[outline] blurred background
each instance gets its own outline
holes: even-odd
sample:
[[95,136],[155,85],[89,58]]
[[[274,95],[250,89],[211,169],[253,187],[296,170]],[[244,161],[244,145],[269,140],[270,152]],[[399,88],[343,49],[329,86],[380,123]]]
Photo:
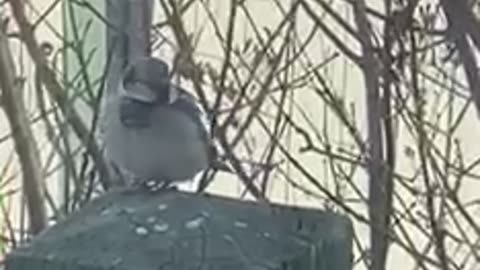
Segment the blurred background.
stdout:
[[[263,197],[275,202],[325,209],[347,215],[353,220],[355,229],[354,250],[355,269],[477,269],[480,262],[480,150],[475,147],[480,135],[480,83],[477,64],[480,45],[479,1],[473,0],[230,0],[169,0],[147,1],[61,0],[25,1],[0,1],[0,185],[1,229],[0,248],[3,255],[46,227],[63,219],[111,187],[113,179],[107,178],[108,166],[102,155],[102,99],[109,94],[125,64],[139,54],[149,54],[166,60],[173,68],[173,79],[196,96],[214,123],[214,134],[223,157],[236,170],[235,175],[208,170],[203,176],[211,180],[206,192],[250,200]],[[141,39],[149,41],[146,48],[141,48]],[[195,185],[185,185],[185,189],[195,191]]]

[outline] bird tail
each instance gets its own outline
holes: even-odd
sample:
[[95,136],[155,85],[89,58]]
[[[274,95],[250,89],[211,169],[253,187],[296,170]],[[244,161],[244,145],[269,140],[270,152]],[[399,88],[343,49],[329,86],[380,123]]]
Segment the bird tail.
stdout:
[[213,169],[224,172],[233,173],[234,173],[233,169],[225,162],[220,160],[217,158],[210,161],[210,167]]

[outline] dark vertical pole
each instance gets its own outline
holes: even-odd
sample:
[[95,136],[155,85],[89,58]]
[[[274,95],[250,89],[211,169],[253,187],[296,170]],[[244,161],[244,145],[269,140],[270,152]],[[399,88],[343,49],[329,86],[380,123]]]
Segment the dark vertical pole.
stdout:
[[106,88],[106,96],[113,94],[116,90],[117,83],[124,67],[126,64],[127,38],[125,30],[128,23],[128,0],[106,0],[106,16],[109,23],[107,26],[106,36],[107,55],[111,55],[109,70],[107,75]]
[[[102,99],[102,110],[101,121],[105,120],[105,101],[110,97],[117,94],[117,88],[124,69],[129,64],[137,58],[150,55],[150,30],[153,13],[153,0],[106,0],[106,17],[108,22],[107,26],[106,37],[107,55],[112,59],[107,59],[109,62],[109,68],[106,80],[106,87],[104,95]],[[119,176],[111,167],[111,175],[117,177],[111,181],[117,185],[124,185]],[[105,122],[101,122],[101,128],[105,126]]]
[[128,61],[129,63],[135,60],[136,58],[150,55],[151,51],[150,46],[150,28],[152,19],[153,1],[142,1],[140,2],[133,0],[129,1],[129,19],[127,27],[128,39]]
[[137,1],[139,0],[106,0],[106,16],[109,23],[107,26],[107,54],[110,54],[112,58],[110,62],[109,72],[107,78],[107,95],[114,93],[116,89],[118,82],[124,68],[135,59],[139,57],[150,55],[150,29],[153,12],[153,0]]

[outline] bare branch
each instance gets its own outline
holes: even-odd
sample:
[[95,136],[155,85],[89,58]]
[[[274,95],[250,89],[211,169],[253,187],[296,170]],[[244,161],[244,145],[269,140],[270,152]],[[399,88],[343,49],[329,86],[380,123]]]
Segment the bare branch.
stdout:
[[107,189],[110,187],[110,182],[107,167],[100,150],[95,141],[89,139],[91,136],[89,131],[74,108],[67,108],[68,99],[62,87],[56,78],[55,74],[49,66],[47,61],[35,37],[31,24],[25,15],[24,2],[23,0],[9,0],[12,12],[20,30],[22,40],[25,44],[30,55],[35,64],[37,70],[42,81],[46,87],[50,95],[56,102],[71,125],[75,133],[85,146],[96,165],[100,173],[100,180],[104,188]]
[[367,157],[369,181],[369,201],[368,201],[370,221],[370,231],[372,270],[385,270],[387,251],[388,253],[388,237],[387,237],[390,220],[391,210],[391,196],[393,185],[389,184],[392,180],[387,173],[386,163],[384,157],[384,140],[382,134],[382,108],[379,85],[379,80],[380,70],[379,61],[374,51],[374,47],[371,40],[372,34],[371,25],[367,18],[365,1],[359,0],[353,5],[353,11],[359,34],[361,40],[362,56],[361,66],[365,82],[368,129],[368,140]]
[[47,216],[44,203],[43,174],[41,168],[40,156],[37,147],[28,119],[23,99],[22,91],[23,85],[20,79],[16,77],[16,70],[13,57],[9,49],[9,43],[4,30],[4,25],[0,25],[0,85],[2,92],[2,105],[12,128],[12,135],[16,151],[19,158],[22,171],[23,184],[23,188],[29,213],[30,230],[33,234],[37,234],[47,227]]

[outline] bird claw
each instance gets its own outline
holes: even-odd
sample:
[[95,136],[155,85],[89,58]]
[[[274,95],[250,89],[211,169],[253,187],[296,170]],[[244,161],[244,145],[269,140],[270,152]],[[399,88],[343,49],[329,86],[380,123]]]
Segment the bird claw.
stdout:
[[173,186],[171,181],[160,181],[162,182],[152,180],[150,181],[148,181],[144,182],[142,186],[148,191],[151,192],[170,191],[174,191],[178,190],[177,186],[174,185]]

